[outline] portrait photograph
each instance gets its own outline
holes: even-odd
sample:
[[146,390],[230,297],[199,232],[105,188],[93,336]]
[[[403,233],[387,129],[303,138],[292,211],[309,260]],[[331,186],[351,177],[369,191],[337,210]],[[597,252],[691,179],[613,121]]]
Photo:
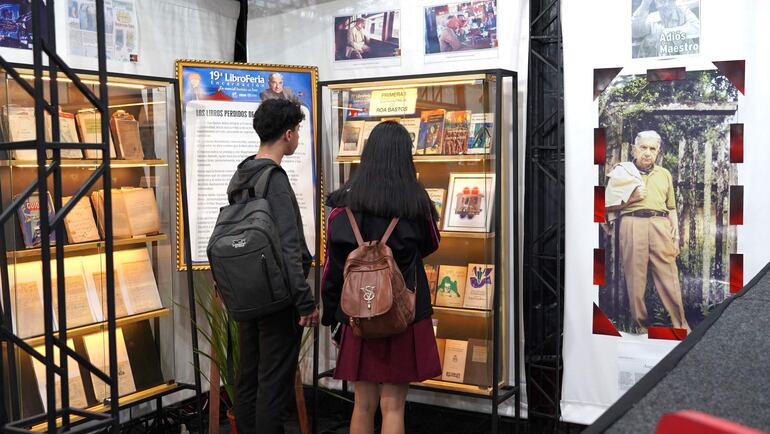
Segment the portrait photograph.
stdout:
[[490,232],[492,227],[493,213],[493,206],[495,198],[495,175],[490,173],[451,173],[444,213],[444,222],[442,230],[447,231]]
[[365,13],[347,16],[335,17],[334,22],[334,54],[336,62],[355,60],[400,57],[401,53],[400,42],[400,10],[392,10],[383,12]]
[[729,258],[737,249],[737,228],[729,224],[730,186],[738,184],[736,165],[730,162],[730,126],[738,120],[738,89],[717,70],[687,71],[683,80],[649,81],[647,75],[619,75],[599,97],[599,127],[604,129],[606,141],[606,163],[599,166],[600,185],[604,186],[606,217],[599,230],[599,248],[604,250],[605,284],[599,286],[599,306],[620,332],[642,335],[651,327],[683,329],[688,333],[702,321],[706,315],[729,296]]
[[496,48],[498,43],[496,22],[497,16],[497,0],[483,0],[485,1],[462,2],[431,6],[424,8],[425,18],[425,54],[432,54]]
[[632,0],[631,10],[632,38],[632,58],[669,57],[698,54],[700,50],[700,0]]

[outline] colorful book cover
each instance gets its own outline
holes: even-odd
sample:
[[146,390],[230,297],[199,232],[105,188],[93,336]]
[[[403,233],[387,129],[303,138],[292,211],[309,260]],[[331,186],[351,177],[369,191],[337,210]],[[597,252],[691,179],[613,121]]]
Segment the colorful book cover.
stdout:
[[365,118],[370,116],[369,111],[371,95],[371,91],[359,91],[355,92],[350,92],[346,110],[346,119],[356,119]]
[[442,151],[443,154],[452,155],[462,154],[466,153],[468,140],[471,114],[471,110],[464,110],[462,111],[450,111],[446,113],[445,122],[445,127]]
[[[24,244],[26,248],[39,247],[42,243],[40,229],[40,202],[36,193],[34,193],[18,208],[18,215],[23,235]],[[49,220],[55,215],[52,199],[49,193],[47,197],[48,200]],[[49,237],[51,245],[55,243],[55,234],[52,232]]]
[[437,287],[436,304],[438,306],[462,308],[465,289],[467,266],[440,265],[439,270],[439,274]]
[[341,156],[357,156],[361,154],[361,137],[364,126],[364,121],[346,121],[343,126],[340,141],[340,145],[338,155]]
[[440,109],[421,112],[420,119],[420,127],[416,154],[440,154],[442,149],[442,144],[444,132],[444,119],[446,110]]
[[467,278],[465,295],[463,303],[463,308],[484,309],[490,309],[494,287],[494,265],[488,264],[469,264],[467,270]]
[[427,191],[429,197],[434,204],[438,213],[439,219],[438,223],[438,228],[441,229],[443,212],[445,206],[446,200],[446,189],[440,188],[426,188],[426,193]]
[[470,126],[470,133],[468,139],[467,154],[482,154],[491,152],[494,136],[494,113],[475,113],[471,115]]
[[435,304],[436,300],[436,291],[438,280],[438,267],[432,264],[424,264],[426,275],[431,296],[431,304]]

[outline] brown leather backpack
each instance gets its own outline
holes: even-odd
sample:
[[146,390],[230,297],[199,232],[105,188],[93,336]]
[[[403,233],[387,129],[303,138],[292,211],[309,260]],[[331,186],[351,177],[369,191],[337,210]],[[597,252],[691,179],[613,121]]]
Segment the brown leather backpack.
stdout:
[[349,322],[354,334],[362,338],[380,338],[392,336],[403,332],[414,321],[415,311],[415,292],[406,287],[403,275],[393,257],[391,249],[385,244],[398,223],[398,218],[393,218],[381,240],[364,242],[360,230],[350,209],[346,207],[346,212],[356,239],[359,246],[349,254],[344,265],[344,280],[340,304],[343,311],[349,318]]

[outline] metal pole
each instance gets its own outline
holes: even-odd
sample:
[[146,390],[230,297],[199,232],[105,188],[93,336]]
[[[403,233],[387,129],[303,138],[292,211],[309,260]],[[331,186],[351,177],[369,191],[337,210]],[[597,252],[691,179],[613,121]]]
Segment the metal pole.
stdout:
[[[322,125],[323,121],[322,100],[323,96],[321,83],[316,83],[316,95],[317,95],[315,111],[316,111],[316,125],[313,126],[315,131],[316,173],[317,184],[316,189],[316,234],[315,253],[316,251],[315,283],[314,296],[317,304],[320,300],[321,270],[321,248],[322,242],[321,238],[323,233],[322,229],[323,225],[321,209],[325,206],[321,192],[324,179],[322,175],[323,167]],[[313,412],[311,426],[311,433],[316,434],[318,427],[317,421],[318,409],[318,382],[320,351],[320,333],[319,327],[315,327],[313,332],[314,336],[313,351],[313,390],[312,394],[313,406]]]
[[495,123],[494,127],[495,145],[495,195],[494,200],[496,212],[494,225],[495,235],[494,264],[495,264],[494,275],[495,285],[493,299],[493,341],[492,394],[492,434],[497,434],[499,427],[499,417],[498,413],[499,401],[500,355],[500,334],[501,326],[500,321],[501,299],[500,278],[502,274],[500,270],[502,244],[498,238],[502,233],[502,213],[500,209],[502,196],[501,188],[503,184],[501,179],[502,171],[502,142],[501,138],[502,130],[502,111],[503,75],[499,69],[495,74]]

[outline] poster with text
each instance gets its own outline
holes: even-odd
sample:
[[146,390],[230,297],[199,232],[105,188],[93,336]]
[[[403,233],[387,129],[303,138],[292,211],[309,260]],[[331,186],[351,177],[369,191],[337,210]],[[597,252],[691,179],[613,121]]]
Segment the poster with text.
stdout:
[[700,0],[632,0],[631,4],[632,42],[632,58],[669,57],[698,54],[700,50]]
[[497,48],[497,0],[485,0],[483,1],[458,2],[425,7],[424,11],[425,27],[425,54],[429,55]]
[[334,17],[334,62],[342,62],[352,60],[358,60],[400,57],[401,53],[400,42],[400,10],[365,13]]
[[[108,59],[125,62],[138,62],[138,40],[139,36],[135,4],[135,0],[104,0],[105,20],[105,51]],[[73,55],[96,58],[98,52],[97,41],[96,4],[95,0],[67,0],[67,28],[70,52]]]
[[0,47],[23,49],[32,49],[32,34],[31,5],[29,0],[0,0]]
[[178,215],[178,265],[180,269],[185,267],[182,251],[183,242],[190,242],[193,267],[207,267],[206,248],[221,207],[227,205],[227,186],[239,163],[258,152],[260,139],[253,128],[253,116],[260,103],[268,99],[287,99],[299,104],[305,117],[300,126],[299,146],[293,155],[284,157],[281,165],[287,173],[299,205],[306,241],[311,253],[315,256],[316,235],[315,216],[315,191],[317,184],[315,170],[315,115],[317,71],[315,67],[265,66],[246,64],[226,64],[190,61],[177,61],[177,75],[180,85],[180,109],[182,114],[181,137],[178,152],[184,152],[188,206],[179,212],[189,212],[190,240],[184,239],[182,214]]

